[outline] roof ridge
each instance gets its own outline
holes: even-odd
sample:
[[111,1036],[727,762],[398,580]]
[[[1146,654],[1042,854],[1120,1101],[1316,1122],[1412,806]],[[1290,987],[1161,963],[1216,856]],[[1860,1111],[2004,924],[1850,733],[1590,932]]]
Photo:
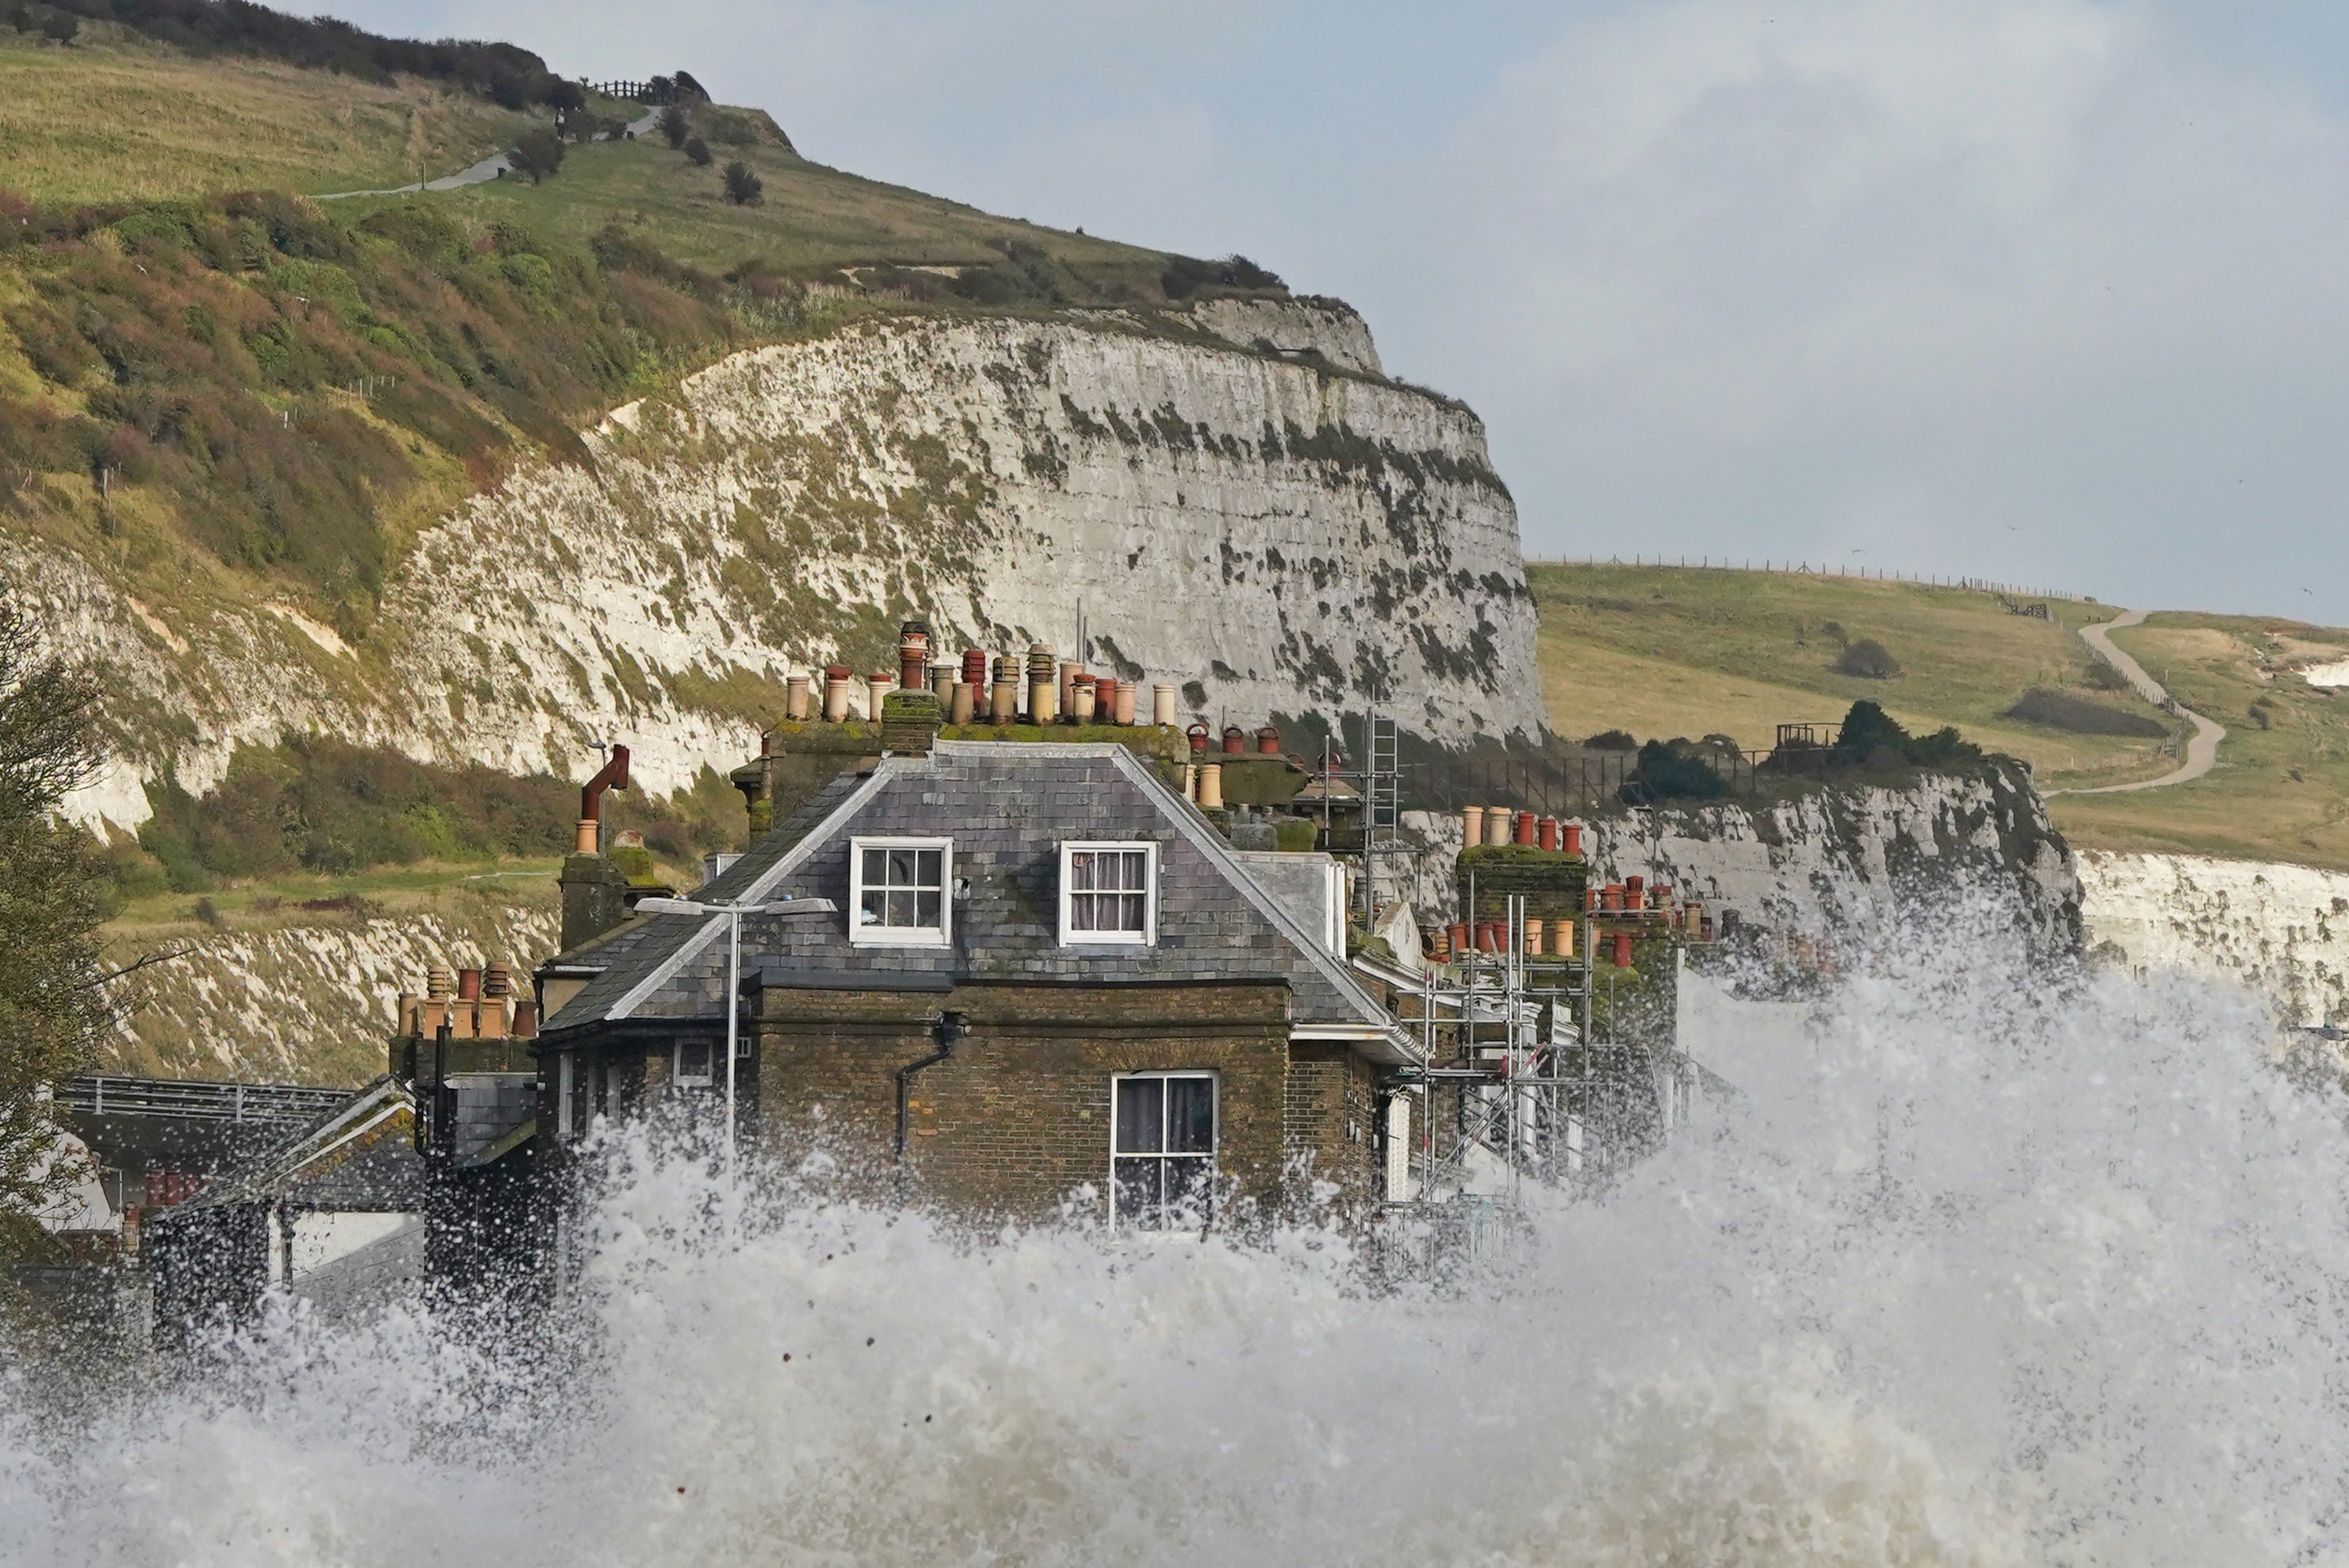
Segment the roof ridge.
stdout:
[[1367,1021],[1386,1027],[1392,1020],[1384,1006],[1283,909],[1235,857],[1235,852],[1190,799],[1176,795],[1126,748],[1112,745],[1108,748],[1120,758],[1119,767],[1179,829],[1275,926]]

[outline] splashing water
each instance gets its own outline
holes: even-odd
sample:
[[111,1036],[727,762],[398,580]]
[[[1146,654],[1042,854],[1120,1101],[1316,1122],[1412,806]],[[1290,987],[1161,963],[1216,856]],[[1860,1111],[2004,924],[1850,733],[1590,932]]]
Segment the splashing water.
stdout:
[[244,1339],[218,1377],[126,1400],[65,1433],[0,1417],[0,1560],[14,1563],[1460,1563],[1479,1564],[2242,1563],[2340,1561],[2349,1543],[2349,1219],[2341,1106],[2278,1075],[2253,1004],[2179,981],[2089,980],[2075,990],[2021,989],[1972,943],[1947,939],[1892,954],[1812,1010],[1800,1042],[1737,1055],[1742,1099],[1597,1201],[1543,1204],[1507,1277],[1454,1293],[1366,1290],[1340,1237],[1301,1228],[1262,1243],[1112,1244],[1078,1225],[971,1240],[928,1220],[842,1202],[789,1203],[728,1242],[710,1241],[706,1167],[638,1148],[600,1206],[600,1244],[563,1355],[480,1351],[420,1306],[342,1327],[282,1315]]

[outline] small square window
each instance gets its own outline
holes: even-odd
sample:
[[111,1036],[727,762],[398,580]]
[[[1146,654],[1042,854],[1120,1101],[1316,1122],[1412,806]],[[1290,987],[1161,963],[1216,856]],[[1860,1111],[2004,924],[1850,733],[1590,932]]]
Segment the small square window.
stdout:
[[675,1080],[680,1087],[710,1088],[715,1082],[714,1059],[722,1053],[722,1048],[707,1040],[678,1042],[675,1047],[674,1067]]
[[1150,843],[1079,843],[1061,845],[1061,940],[1064,944],[1112,944],[1150,945],[1155,936],[1156,845]]
[[946,945],[951,931],[951,842],[942,839],[900,840],[854,839],[851,846],[850,937],[860,944]]

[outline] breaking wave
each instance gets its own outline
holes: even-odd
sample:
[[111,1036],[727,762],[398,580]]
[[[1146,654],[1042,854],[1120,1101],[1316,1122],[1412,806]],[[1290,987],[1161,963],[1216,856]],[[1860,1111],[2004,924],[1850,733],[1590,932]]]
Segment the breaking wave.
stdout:
[[928,1219],[834,1199],[738,1215],[712,1208],[706,1164],[630,1148],[602,1202],[589,1280],[558,1311],[559,1346],[486,1346],[420,1305],[340,1326],[281,1311],[207,1374],[41,1422],[20,1387],[0,1425],[0,1559],[14,1563],[733,1563],[2193,1564],[2339,1561],[2349,1545],[2349,1145],[2338,1100],[2274,1070],[2270,1025],[2249,1000],[2174,979],[2023,983],[1996,944],[1948,932],[1884,958],[1782,1027],[1758,1008],[1714,1006],[1690,1045],[1743,1091],[1599,1198],[1540,1203],[1507,1266],[1452,1287],[1369,1287],[1341,1235],[1307,1225],[1254,1242],[1115,1245],[1074,1224],[974,1238]]

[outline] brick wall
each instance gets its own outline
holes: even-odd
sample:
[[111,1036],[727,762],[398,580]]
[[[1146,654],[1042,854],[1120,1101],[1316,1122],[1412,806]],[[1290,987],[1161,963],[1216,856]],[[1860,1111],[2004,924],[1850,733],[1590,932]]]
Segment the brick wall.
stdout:
[[[1289,992],[1279,984],[1068,986],[966,985],[947,994],[770,989],[760,998],[757,1091],[763,1135],[787,1150],[822,1146],[856,1170],[885,1175],[895,1126],[895,1070],[935,1048],[929,1018],[942,1009],[964,1013],[968,1029],[952,1059],[925,1068],[913,1081],[906,1166],[920,1191],[979,1217],[1042,1218],[1088,1183],[1104,1212],[1110,1165],[1112,1077],[1126,1071],[1205,1070],[1218,1075],[1218,1172],[1246,1202],[1267,1207],[1293,1195],[1283,1186],[1289,1156],[1304,1152],[1358,1193],[1373,1181],[1370,1067],[1344,1047],[1289,1047]],[[1344,1137],[1350,1118],[1359,1140]]]
[[1305,1180],[1335,1184],[1340,1205],[1354,1212],[1382,1195],[1373,1119],[1378,1111],[1373,1067],[1358,1053],[1343,1044],[1299,1042],[1290,1047],[1289,1069],[1283,1105],[1285,1148],[1294,1168]]

